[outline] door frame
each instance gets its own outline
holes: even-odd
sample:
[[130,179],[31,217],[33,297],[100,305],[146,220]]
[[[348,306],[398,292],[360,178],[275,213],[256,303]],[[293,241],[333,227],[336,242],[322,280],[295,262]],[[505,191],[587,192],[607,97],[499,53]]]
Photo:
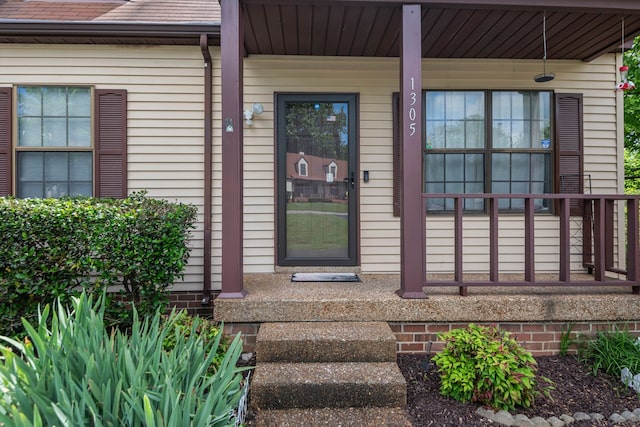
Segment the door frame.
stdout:
[[[360,231],[359,216],[359,189],[360,185],[359,158],[359,93],[336,93],[332,92],[322,93],[292,93],[274,92],[275,118],[274,148],[276,158],[275,165],[275,231],[276,265],[281,266],[356,266],[360,264],[359,238]],[[285,102],[346,102],[349,106],[348,115],[349,171],[354,173],[355,181],[355,187],[349,189],[348,210],[348,258],[287,258],[286,253],[286,153],[286,118],[284,112]]]

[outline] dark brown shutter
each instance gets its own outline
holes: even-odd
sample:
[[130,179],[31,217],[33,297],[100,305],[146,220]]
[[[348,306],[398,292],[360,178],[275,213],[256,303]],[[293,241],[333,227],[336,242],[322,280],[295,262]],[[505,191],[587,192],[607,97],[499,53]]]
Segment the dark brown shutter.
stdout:
[[401,149],[400,126],[400,97],[398,92],[394,92],[392,100],[393,128],[392,147],[393,145],[393,216],[399,217],[401,212]]
[[106,90],[96,89],[95,94],[95,112],[96,118],[95,131],[96,157],[95,166],[95,197],[122,198],[127,197],[127,94],[126,90]]
[[12,133],[12,115],[11,111],[12,103],[12,88],[8,87],[0,87],[0,197],[7,196],[12,194],[12,147],[11,143]]
[[[559,93],[556,97],[555,115],[556,133],[556,178],[555,187],[557,193],[572,194],[584,194],[583,149],[583,94]],[[582,216],[582,204],[579,200],[571,201],[570,216]]]

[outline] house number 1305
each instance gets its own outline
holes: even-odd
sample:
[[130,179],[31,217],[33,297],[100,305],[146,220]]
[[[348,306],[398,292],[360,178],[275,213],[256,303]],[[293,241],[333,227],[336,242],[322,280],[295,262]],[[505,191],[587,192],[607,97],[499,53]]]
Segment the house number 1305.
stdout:
[[410,79],[411,83],[410,102],[408,111],[409,119],[409,136],[413,136],[416,131],[416,110],[414,106],[417,101],[417,95],[415,91],[415,82],[413,77]]

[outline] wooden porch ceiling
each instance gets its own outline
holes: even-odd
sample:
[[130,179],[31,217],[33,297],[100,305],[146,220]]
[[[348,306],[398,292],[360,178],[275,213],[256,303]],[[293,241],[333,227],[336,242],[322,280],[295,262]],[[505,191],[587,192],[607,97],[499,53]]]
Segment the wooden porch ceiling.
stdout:
[[[245,16],[245,49],[247,54],[390,57],[399,57],[401,18],[401,4],[394,1],[338,1],[244,0],[243,5]],[[422,58],[479,58],[538,59],[543,57],[543,6],[525,6],[523,1],[477,1],[466,0],[455,2],[440,1],[437,6],[422,4]],[[545,6],[547,35],[547,58],[552,59],[576,59],[588,61],[606,53],[618,51],[621,43],[622,19],[624,15],[625,41],[630,41],[640,33],[640,6],[624,0],[602,1],[588,0],[582,2],[563,0],[553,2],[558,6]],[[569,3],[582,6],[568,8]]]

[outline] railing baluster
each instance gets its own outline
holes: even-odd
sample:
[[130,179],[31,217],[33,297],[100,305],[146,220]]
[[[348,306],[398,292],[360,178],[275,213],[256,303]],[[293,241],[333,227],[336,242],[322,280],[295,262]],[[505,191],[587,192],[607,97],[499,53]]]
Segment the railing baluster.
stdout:
[[[459,283],[463,283],[463,199],[457,196],[454,200],[454,256],[455,267],[454,265],[454,280]],[[459,289],[459,294],[462,296],[467,296],[467,287],[461,287]]]
[[605,272],[605,250],[604,246],[605,228],[605,204],[604,199],[600,198],[595,200],[594,201],[594,279],[597,281],[603,281],[605,277],[604,270]]
[[535,229],[534,218],[534,198],[525,198],[524,223],[524,240],[525,260],[524,258],[525,266],[525,282],[535,282],[535,248],[534,233]]
[[583,221],[582,226],[583,234],[582,238],[583,244],[582,246],[583,250],[583,267],[588,267],[589,272],[591,273],[593,269],[593,255],[592,251],[593,227],[593,217],[592,213],[593,207],[593,200],[583,200]]
[[567,198],[559,199],[559,248],[559,280],[562,282],[570,282],[570,225],[569,221],[570,217],[570,213],[569,208],[570,204]]
[[614,216],[615,200],[605,200],[605,209],[604,213],[605,217],[605,232],[604,236],[605,262],[605,271],[611,270],[614,266],[614,223],[615,219]]
[[[639,231],[640,233],[639,221],[639,203],[638,199],[629,199],[627,202],[627,281],[637,282],[640,278],[640,267],[639,262],[640,250]],[[640,294],[640,286],[633,286],[631,291],[635,294]]]
[[490,256],[490,269],[489,280],[493,282],[498,282],[499,278],[499,255],[498,246],[499,242],[498,229],[498,208],[499,204],[497,198],[489,198],[489,224],[490,240],[489,244],[490,246],[489,250]]

